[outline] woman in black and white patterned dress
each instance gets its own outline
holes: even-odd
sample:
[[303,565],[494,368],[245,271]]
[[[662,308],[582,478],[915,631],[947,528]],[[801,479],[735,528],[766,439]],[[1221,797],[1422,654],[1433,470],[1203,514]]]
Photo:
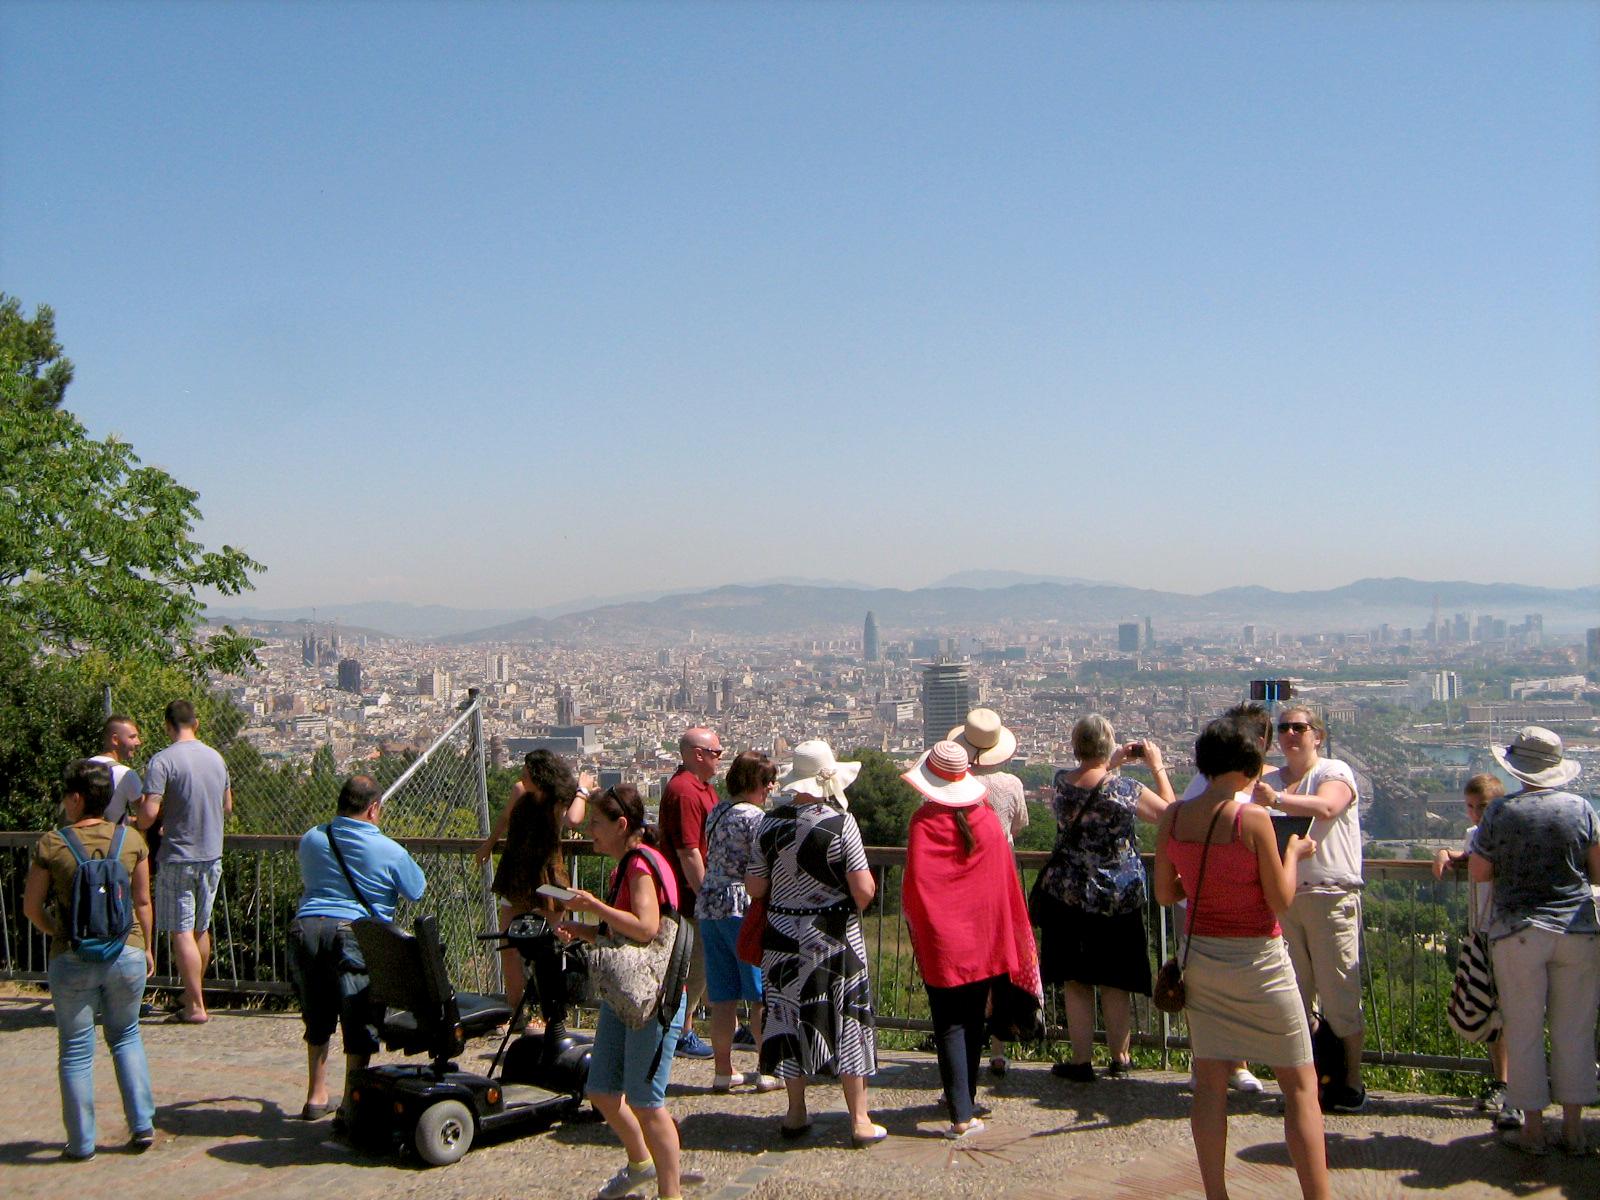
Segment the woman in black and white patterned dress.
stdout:
[[876,1071],[875,1032],[866,951],[859,915],[876,893],[857,824],[845,810],[844,790],[859,772],[860,763],[838,763],[825,742],[809,740],[796,748],[794,763],[780,783],[791,794],[763,820],[757,835],[758,853],[745,880],[752,898],[768,897],[762,964],[766,1018],[760,1053],[760,1071],[785,1081],[790,1107],[781,1129],[786,1138],[798,1138],[811,1129],[805,1099],[806,1076],[838,1075],[852,1122],[852,1143],[862,1148],[883,1140],[887,1131],[872,1122],[866,1106],[866,1077]]

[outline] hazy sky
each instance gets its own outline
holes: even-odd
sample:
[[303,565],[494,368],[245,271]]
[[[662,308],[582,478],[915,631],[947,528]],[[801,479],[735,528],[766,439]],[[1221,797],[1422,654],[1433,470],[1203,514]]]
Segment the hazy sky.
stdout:
[[1187,592],[1248,583],[1301,590],[1379,574],[1576,586],[1600,580],[1600,12],[1595,3],[940,4],[6,3],[0,21],[0,289],[52,307],[78,376],[68,406],[202,493],[205,541],[241,545],[269,566],[252,601],[283,605],[390,599],[474,607],[797,574],[911,587],[971,566],[1070,574]]

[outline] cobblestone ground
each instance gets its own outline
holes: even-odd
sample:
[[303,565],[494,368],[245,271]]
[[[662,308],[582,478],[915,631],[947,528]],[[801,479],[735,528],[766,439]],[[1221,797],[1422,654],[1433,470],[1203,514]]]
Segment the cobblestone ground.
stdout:
[[[359,1157],[329,1139],[328,1122],[300,1122],[304,1061],[298,1019],[280,1014],[221,1013],[204,1028],[148,1024],[144,1030],[157,1099],[157,1145],[142,1157],[120,1149],[127,1136],[108,1056],[101,1045],[95,1069],[101,1152],[92,1163],[62,1163],[54,1030],[47,997],[0,996],[0,1196],[173,1200],[178,1197],[461,1198],[589,1198],[622,1161],[605,1126],[587,1121],[476,1148],[456,1166],[429,1170],[395,1160]],[[893,1135],[870,1151],[852,1150],[837,1087],[820,1085],[809,1092],[817,1129],[799,1149],[775,1135],[783,1094],[712,1096],[710,1063],[678,1061],[669,1105],[681,1120],[686,1165],[707,1175],[694,1200],[870,1200],[974,1195],[1041,1199],[1174,1200],[1201,1195],[1187,1125],[1188,1095],[1182,1077],[1155,1073],[1089,1085],[1064,1085],[1040,1066],[1015,1065],[1004,1079],[985,1081],[979,1098],[993,1108],[989,1131],[958,1147],[936,1136],[944,1121],[935,1066],[927,1055],[893,1054],[871,1093],[874,1115]],[[1524,1159],[1494,1144],[1486,1122],[1467,1102],[1385,1094],[1362,1115],[1328,1119],[1328,1141],[1336,1197],[1413,1197],[1419,1190],[1454,1200],[1493,1196],[1600,1199],[1600,1159]],[[1234,1200],[1297,1196],[1275,1098],[1233,1100],[1229,1178]]]

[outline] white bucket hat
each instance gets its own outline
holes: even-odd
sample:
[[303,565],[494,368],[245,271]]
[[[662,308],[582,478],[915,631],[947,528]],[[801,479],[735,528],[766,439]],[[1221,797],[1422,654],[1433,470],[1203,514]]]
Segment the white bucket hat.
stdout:
[[1530,786],[1543,788],[1558,787],[1578,777],[1582,766],[1575,760],[1564,756],[1563,744],[1559,736],[1549,729],[1537,726],[1526,726],[1519,730],[1514,740],[1504,747],[1491,745],[1490,749],[1495,759],[1505,771]]
[[945,739],[923,754],[912,768],[900,777],[929,800],[952,807],[969,807],[979,803],[987,791],[987,785],[970,774],[967,751],[955,741]]
[[786,791],[831,800],[841,808],[848,807],[844,792],[856,778],[861,769],[861,762],[838,762],[828,743],[820,739],[812,739],[801,743],[795,747],[793,759],[787,771],[778,781],[779,787]]
[[973,766],[983,767],[996,766],[1010,759],[1016,752],[1017,740],[1014,734],[1003,725],[1000,716],[993,710],[985,707],[972,710],[967,714],[964,724],[953,728],[947,736],[966,751]]

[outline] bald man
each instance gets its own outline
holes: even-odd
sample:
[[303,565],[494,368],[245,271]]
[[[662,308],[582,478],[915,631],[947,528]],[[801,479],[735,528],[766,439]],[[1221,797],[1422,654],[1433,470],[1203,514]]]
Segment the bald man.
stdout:
[[[710,782],[719,770],[723,749],[716,731],[699,725],[686,731],[678,741],[681,763],[664,790],[659,811],[661,850],[676,875],[682,913],[693,925],[698,892],[704,881],[707,849],[704,831],[706,818],[718,801],[717,792]],[[714,1051],[693,1029],[694,1013],[704,997],[706,980],[703,953],[699,936],[695,938],[691,969],[687,983],[688,1003],[687,1014],[676,1052],[679,1057],[709,1058]]]

